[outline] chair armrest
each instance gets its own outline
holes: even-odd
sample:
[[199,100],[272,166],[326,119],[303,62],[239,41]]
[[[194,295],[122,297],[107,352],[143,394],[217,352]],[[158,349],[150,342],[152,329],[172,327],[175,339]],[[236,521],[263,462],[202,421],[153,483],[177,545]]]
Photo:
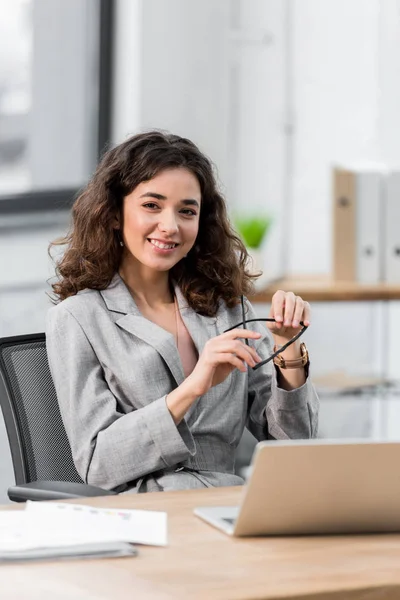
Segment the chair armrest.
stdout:
[[76,482],[54,481],[36,481],[32,482],[13,486],[8,489],[8,496],[11,501],[18,502],[24,502],[28,500],[38,501],[45,500],[58,500],[83,497],[92,497],[110,495],[115,495],[116,492],[85,484]]

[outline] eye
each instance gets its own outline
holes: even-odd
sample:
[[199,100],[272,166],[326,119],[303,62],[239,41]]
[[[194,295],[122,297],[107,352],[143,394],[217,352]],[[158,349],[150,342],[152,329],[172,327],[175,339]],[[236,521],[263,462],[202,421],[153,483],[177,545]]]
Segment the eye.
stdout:
[[158,208],[158,205],[156,203],[152,202],[147,202],[149,203],[143,204],[143,207],[152,209],[157,208]]
[[197,212],[192,209],[183,209],[180,211],[186,215],[191,216],[196,216]]

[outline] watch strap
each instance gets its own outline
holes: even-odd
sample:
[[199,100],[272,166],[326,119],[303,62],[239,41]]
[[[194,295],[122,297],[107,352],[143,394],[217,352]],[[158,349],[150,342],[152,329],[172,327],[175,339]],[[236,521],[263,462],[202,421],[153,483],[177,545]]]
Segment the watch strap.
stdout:
[[[273,361],[275,365],[282,369],[293,369],[305,367],[309,364],[309,358],[308,351],[305,344],[301,343],[300,347],[301,355],[299,358],[287,360],[281,355],[276,356]],[[275,344],[274,349],[274,353],[279,349]]]

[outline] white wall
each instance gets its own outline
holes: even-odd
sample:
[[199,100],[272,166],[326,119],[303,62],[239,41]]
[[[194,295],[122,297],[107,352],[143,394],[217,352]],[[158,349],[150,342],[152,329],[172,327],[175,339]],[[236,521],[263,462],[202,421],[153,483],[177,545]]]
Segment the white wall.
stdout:
[[117,66],[113,128],[114,141],[121,141],[128,135],[145,129],[156,128],[167,130],[193,139],[210,157],[216,164],[223,182],[227,179],[227,62],[226,53],[229,0],[202,0],[202,2],[175,0],[145,0],[117,0],[117,27],[115,61]]
[[400,3],[396,0],[327,0],[295,0],[293,4],[294,16],[294,46],[293,50],[294,70],[295,138],[293,191],[294,200],[291,229],[290,273],[331,273],[331,182],[330,169],[333,162],[387,161],[399,163],[400,155],[399,116],[400,94]]
[[273,218],[273,225],[267,236],[268,244],[262,248],[265,278],[272,279],[282,276],[286,270],[288,261],[287,246],[284,242],[287,236],[286,216],[291,200],[291,165],[293,141],[291,128],[293,111],[291,103],[289,16],[287,2],[272,0],[240,0],[231,3],[229,68],[229,101],[227,107],[229,118],[229,158],[230,168],[227,195],[228,204],[236,211],[266,212]]
[[114,142],[121,142],[128,136],[138,131],[141,126],[141,91],[142,63],[142,0],[116,0],[115,9],[113,64],[113,79],[112,84],[113,88],[112,109],[112,138]]
[[379,119],[379,141],[382,160],[395,165],[400,165],[400,122],[400,53],[399,49],[400,43],[400,0],[385,0],[380,2],[379,23],[379,48],[378,52],[379,62],[379,98],[380,102]]

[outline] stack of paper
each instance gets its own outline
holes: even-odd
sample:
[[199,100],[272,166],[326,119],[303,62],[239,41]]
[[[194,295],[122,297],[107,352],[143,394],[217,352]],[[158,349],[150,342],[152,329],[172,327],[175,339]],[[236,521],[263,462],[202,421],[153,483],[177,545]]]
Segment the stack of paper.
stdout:
[[103,557],[134,556],[137,552],[134,543],[163,546],[167,544],[167,516],[165,512],[134,510],[104,509],[83,505],[64,503],[28,502],[24,511],[0,511],[0,561],[39,559],[65,557]]

